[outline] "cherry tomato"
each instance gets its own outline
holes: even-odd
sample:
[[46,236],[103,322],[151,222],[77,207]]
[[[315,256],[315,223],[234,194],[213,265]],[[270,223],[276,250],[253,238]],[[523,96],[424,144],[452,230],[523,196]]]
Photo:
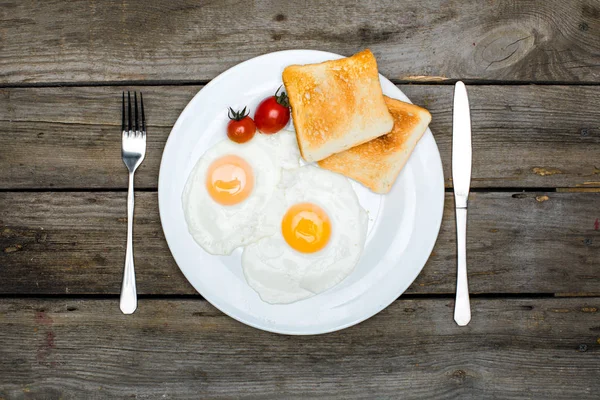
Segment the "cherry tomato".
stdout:
[[227,126],[227,134],[230,140],[239,143],[244,143],[252,139],[256,131],[256,126],[253,120],[248,115],[246,112],[246,106],[242,111],[237,112],[230,108],[229,109],[228,115],[230,119]]
[[257,108],[255,113],[254,120],[257,128],[262,132],[268,134],[272,134],[278,132],[286,126],[290,118],[289,100],[285,92],[279,93],[280,87],[274,95],[267,98],[262,101]]

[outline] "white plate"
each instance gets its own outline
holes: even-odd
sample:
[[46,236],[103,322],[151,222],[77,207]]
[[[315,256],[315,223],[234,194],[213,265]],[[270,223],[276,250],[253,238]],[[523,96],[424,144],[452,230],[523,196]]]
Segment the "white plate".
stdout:
[[[253,111],[262,99],[273,94],[282,83],[281,74],[284,68],[291,64],[315,63],[343,57],[334,53],[306,50],[291,50],[267,54],[244,62],[224,72],[203,88],[190,102],[181,114],[171,132],[165,147],[161,163],[159,179],[159,206],[162,225],[170,249],[180,269],[197,291],[222,312],[248,325],[271,332],[290,334],[320,334],[345,328],[358,323],[374,315],[386,307],[405,291],[421,271],[435,244],[442,218],[444,195],[444,180],[440,156],[434,138],[428,128],[389,194],[380,196],[353,182],[362,206],[369,212],[370,219],[366,247],[359,263],[351,275],[332,289],[308,299],[286,305],[273,305],[263,302],[255,291],[246,284],[240,261],[242,249],[238,249],[230,256],[214,256],[207,253],[194,241],[187,228],[181,202],[182,193],[188,176],[196,162],[209,147],[226,137],[227,107],[237,109],[247,105]],[[384,77],[380,76],[383,91],[386,95],[405,101],[410,101],[397,87]]]

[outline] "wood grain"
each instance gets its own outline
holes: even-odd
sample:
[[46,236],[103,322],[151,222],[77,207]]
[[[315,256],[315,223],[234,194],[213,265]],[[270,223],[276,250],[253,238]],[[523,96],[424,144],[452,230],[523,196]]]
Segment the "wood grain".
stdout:
[[[600,246],[600,233],[595,222],[599,217],[600,193],[473,193],[470,199],[468,243],[470,289],[472,293],[571,293],[600,294],[600,281],[598,277],[598,250]],[[102,192],[12,193],[0,193],[0,294],[116,294],[120,291],[126,232],[126,193]],[[160,226],[156,193],[137,193],[134,235],[136,271],[139,294],[196,294],[180,272],[170,254]],[[443,225],[432,257],[408,292],[426,294],[454,293],[455,284],[455,233],[452,194],[447,194]]]
[[[600,198],[600,4],[599,0],[450,1],[315,2],[152,0],[143,2],[5,0],[0,6],[0,337],[0,399],[201,398],[294,399],[314,398],[519,399],[597,399],[600,391],[600,281],[598,273]],[[160,159],[166,139],[181,110],[206,81],[239,62],[267,52],[296,48],[311,48],[349,55],[368,46],[377,56],[381,73],[396,82],[413,101],[430,109],[434,118],[431,125],[441,152],[447,188],[452,188],[450,168],[452,86],[431,84],[463,79],[469,84],[473,126],[473,187],[492,191],[472,193],[469,212],[468,257],[473,316],[470,326],[458,328],[452,320],[455,273],[455,233],[452,194],[447,193],[441,232],[429,262],[407,293],[431,298],[402,297],[377,316],[344,331],[317,337],[280,336],[252,329],[222,314],[197,294],[178,269],[168,249],[159,221],[156,191]],[[129,89],[143,90],[149,122],[148,152],[136,178],[135,248],[138,291],[142,296],[137,313],[124,317],[117,308],[125,249],[127,177],[120,156],[120,92]],[[519,83],[553,83],[538,87]]]
[[[473,187],[600,187],[600,92],[595,86],[469,86],[473,125]],[[120,96],[122,87],[0,89],[0,171],[0,189],[52,188],[86,188],[123,189],[127,187],[127,175],[120,156]],[[161,154],[168,135],[180,112],[201,87],[195,86],[152,86],[137,88],[143,91],[149,122],[147,157],[136,175],[137,188],[156,189]],[[451,187],[452,86],[402,85],[401,89],[417,104],[427,107],[433,114],[431,126],[441,152],[447,187]]]
[[161,0],[138,2],[54,1],[7,0],[0,9],[1,30],[0,51],[0,85],[60,82],[153,81],[189,81],[208,80],[230,67],[253,56],[284,49],[319,49],[348,55],[368,47],[377,55],[382,73],[390,78],[417,82],[460,78],[479,80],[597,82],[600,77],[600,5],[597,0],[538,0],[513,2],[468,0],[439,2],[434,0],[415,2],[389,0],[376,2],[332,1],[279,2],[263,0],[241,5],[234,1],[201,2],[190,0],[176,2]]
[[222,314],[204,301],[141,300],[134,316],[124,316],[119,312],[117,300],[0,300],[0,342],[0,397],[7,399],[36,398],[60,399],[103,398],[156,398],[179,399],[216,398],[276,399],[335,398],[369,399],[378,398],[445,399],[596,399],[600,386],[600,339],[599,298],[581,299],[538,299],[476,300],[472,302],[473,318],[468,327],[457,327],[452,319],[452,300],[398,300],[381,313],[357,326],[332,334],[304,337],[275,335],[248,327]]

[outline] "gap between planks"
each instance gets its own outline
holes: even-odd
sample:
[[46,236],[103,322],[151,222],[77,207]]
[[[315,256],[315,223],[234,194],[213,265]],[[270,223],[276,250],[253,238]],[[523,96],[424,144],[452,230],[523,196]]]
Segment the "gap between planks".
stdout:
[[[528,86],[532,85],[539,86],[600,86],[600,81],[596,82],[545,81],[492,80],[476,79],[464,79],[422,76],[412,79],[389,79],[394,85],[408,85],[412,84],[425,85],[453,85],[460,80],[467,85],[476,86]],[[136,80],[134,81],[104,81],[58,82],[11,83],[0,83],[0,89],[29,88],[75,87],[100,87],[113,86],[117,87],[128,86],[204,86],[212,80]]]
[[[478,193],[489,193],[500,192],[504,193],[521,192],[530,193],[543,192],[547,193],[558,192],[600,192],[600,188],[562,188],[540,187],[487,187],[483,188],[471,188],[469,192]],[[67,193],[72,192],[76,193],[89,192],[127,192],[128,188],[125,187],[121,188],[80,188],[74,187],[72,188],[0,188],[0,193],[50,193],[54,192],[61,193]],[[136,186],[135,190],[141,192],[158,192],[157,187],[142,187]],[[445,188],[445,193],[452,193],[454,188]]]
[[[534,299],[565,298],[587,298],[600,297],[600,293],[471,293],[469,298],[484,300],[507,299],[519,299],[523,300]],[[120,295],[116,294],[40,294],[29,293],[27,294],[16,293],[4,293],[0,295],[0,300],[7,299],[52,299],[75,300],[118,300]],[[140,300],[190,300],[207,301],[204,297],[199,294],[141,294],[136,297]],[[404,294],[397,298],[395,302],[406,300],[429,300],[442,299],[451,300],[455,298],[455,293],[443,293],[439,294]]]

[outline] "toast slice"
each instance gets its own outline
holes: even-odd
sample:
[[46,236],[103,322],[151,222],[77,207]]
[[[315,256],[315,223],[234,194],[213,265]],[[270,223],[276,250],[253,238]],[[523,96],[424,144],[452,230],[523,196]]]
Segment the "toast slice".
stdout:
[[399,173],[406,163],[415,147],[425,132],[431,120],[431,115],[427,110],[418,106],[384,96],[388,108],[394,119],[394,126],[390,133],[363,144],[340,153],[335,154],[317,163],[321,167],[342,174],[359,182],[376,193],[386,194],[390,191]]
[[370,50],[365,50],[350,57],[316,64],[287,66],[284,70],[282,76],[292,110],[292,115],[300,151],[304,159],[309,162],[321,160],[331,155],[345,150],[390,132],[393,125],[393,120],[384,102],[375,58]]

